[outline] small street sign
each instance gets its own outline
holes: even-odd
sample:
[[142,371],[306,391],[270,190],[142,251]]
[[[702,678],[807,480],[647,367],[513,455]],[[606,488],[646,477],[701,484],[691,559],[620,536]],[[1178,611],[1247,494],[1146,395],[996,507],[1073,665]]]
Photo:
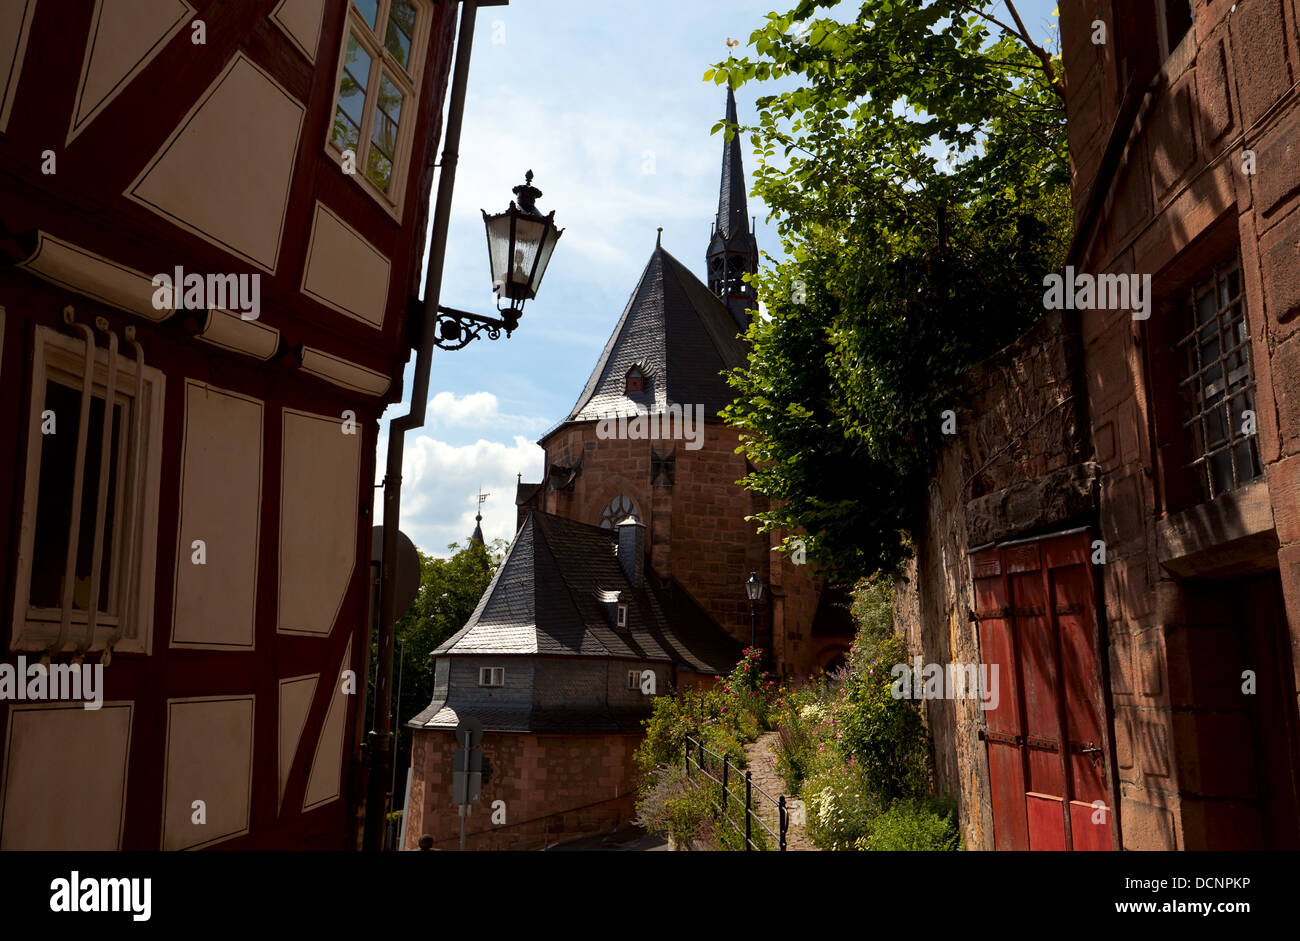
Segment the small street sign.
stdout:
[[464,852],[466,843],[466,822],[470,805],[478,803],[481,795],[483,763],[483,753],[481,747],[483,736],[482,724],[477,718],[467,716],[461,718],[455,733],[460,746],[453,754],[453,802],[459,805],[459,814],[461,818],[461,834],[460,849]]

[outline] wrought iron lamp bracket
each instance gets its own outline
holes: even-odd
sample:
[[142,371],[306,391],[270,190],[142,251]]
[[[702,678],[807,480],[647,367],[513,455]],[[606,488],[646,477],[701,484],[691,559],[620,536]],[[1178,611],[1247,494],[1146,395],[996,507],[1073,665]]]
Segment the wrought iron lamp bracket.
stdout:
[[522,308],[511,307],[501,311],[502,318],[488,317],[439,305],[434,343],[438,347],[445,350],[460,350],[485,333],[492,340],[499,339],[503,332],[507,339],[518,326]]

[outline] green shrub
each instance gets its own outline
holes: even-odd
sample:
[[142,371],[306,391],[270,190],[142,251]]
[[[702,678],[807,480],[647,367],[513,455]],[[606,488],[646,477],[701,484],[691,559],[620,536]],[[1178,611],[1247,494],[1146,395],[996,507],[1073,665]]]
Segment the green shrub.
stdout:
[[929,800],[914,800],[896,803],[873,820],[868,834],[858,840],[858,848],[873,851],[954,851],[962,849],[962,840],[956,819],[955,808],[950,802]]
[[[706,726],[702,731],[702,742],[705,748],[714,753],[706,758],[708,768],[716,777],[721,775],[721,764],[724,757],[730,759],[731,768],[743,768],[747,762],[744,747],[744,741],[735,729],[720,723]],[[698,757],[693,749],[692,755]]]
[[852,850],[858,848],[858,841],[869,835],[872,821],[878,812],[878,804],[867,787],[861,771],[834,756],[831,761],[825,762],[805,781],[802,791],[806,815],[808,836],[817,847],[826,850]]
[[650,783],[641,790],[636,806],[636,823],[649,831],[669,836],[679,844],[708,839],[711,835],[713,811],[706,792],[687,780],[680,767],[662,766],[656,770]]
[[930,791],[930,741],[917,704],[910,700],[895,698],[891,692],[892,678],[890,670],[895,664],[907,663],[907,650],[902,638],[872,638],[855,652],[860,659],[858,667],[850,672],[845,682],[844,695],[836,714],[839,746],[845,755],[859,761],[869,789],[885,806],[896,801],[925,797]]
[[635,754],[635,760],[642,773],[650,776],[658,766],[681,766],[684,759],[685,738],[689,735],[700,740],[706,727],[719,721],[723,714],[723,697],[715,691],[702,692],[685,690],[654,697],[652,701],[652,714],[645,722],[646,735]]
[[727,703],[728,711],[737,723],[742,736],[747,741],[753,741],[761,731],[772,728],[778,693],[775,680],[768,673],[761,671],[762,650],[756,647],[745,648],[743,657],[723,683],[722,688],[728,699]]

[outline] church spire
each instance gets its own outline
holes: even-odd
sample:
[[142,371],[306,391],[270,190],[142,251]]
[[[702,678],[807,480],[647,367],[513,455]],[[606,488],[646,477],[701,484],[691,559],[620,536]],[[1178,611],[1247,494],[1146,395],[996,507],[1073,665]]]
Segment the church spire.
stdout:
[[[756,272],[758,263],[757,246],[748,212],[740,136],[738,132],[724,143],[718,210],[707,255],[708,286],[727,306],[741,328],[748,323],[748,311],[757,307],[757,299],[753,286],[744,282],[743,274]],[[739,123],[733,87],[728,83],[726,109],[726,120],[731,126]]]

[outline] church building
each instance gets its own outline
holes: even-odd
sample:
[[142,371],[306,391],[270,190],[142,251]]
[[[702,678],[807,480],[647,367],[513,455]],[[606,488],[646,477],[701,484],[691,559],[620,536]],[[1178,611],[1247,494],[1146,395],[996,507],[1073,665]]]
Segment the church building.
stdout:
[[[461,821],[451,798],[454,728],[467,716],[482,722],[487,773],[478,813],[471,818],[469,848],[529,848],[615,826],[632,818],[636,772],[632,760],[653,695],[686,686],[710,685],[733,668],[751,639],[767,653],[769,668],[791,681],[841,664],[854,634],[846,607],[755,529],[762,498],[738,485],[751,468],[737,449],[740,434],[718,416],[734,396],[723,375],[746,361],[745,329],[759,302],[745,275],[757,271],[757,245],[748,211],[739,136],[724,144],[719,204],[706,254],[707,285],[657,243],[573,409],[539,442],[546,454],[542,481],[517,485],[519,531],[501,567],[466,626],[435,652],[435,700],[408,724],[414,730],[407,849],[428,833],[439,848],[455,848]],[[752,572],[766,588],[753,612],[744,588]],[[727,120],[737,121],[734,92],[727,90]]]

